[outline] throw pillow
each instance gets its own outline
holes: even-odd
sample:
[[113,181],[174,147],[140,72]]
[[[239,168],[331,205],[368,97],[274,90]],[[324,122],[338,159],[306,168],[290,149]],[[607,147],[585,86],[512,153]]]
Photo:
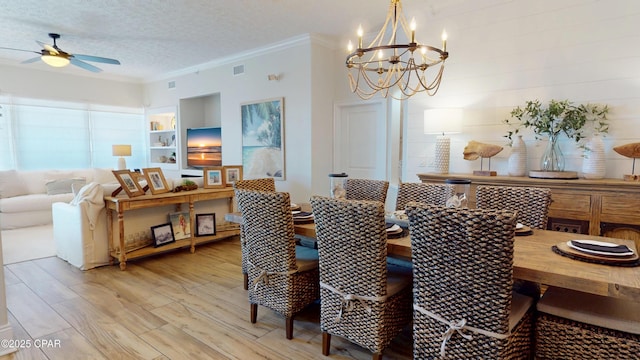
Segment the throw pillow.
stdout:
[[7,170],[5,171],[0,171],[0,198],[6,198],[28,194],[28,190],[24,183],[20,178],[16,170]]
[[82,177],[80,178],[63,179],[53,180],[49,181],[45,184],[48,195],[54,195],[68,193],[72,193],[74,186],[77,190],[86,184],[86,178]]

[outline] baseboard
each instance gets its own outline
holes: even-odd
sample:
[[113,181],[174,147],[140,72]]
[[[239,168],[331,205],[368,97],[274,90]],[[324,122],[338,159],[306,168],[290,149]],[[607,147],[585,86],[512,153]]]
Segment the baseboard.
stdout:
[[[14,339],[13,335],[13,331],[11,325],[8,323],[0,327],[0,339],[3,345],[7,343],[3,340],[12,340]],[[8,347],[2,346],[1,348],[0,346],[0,356],[12,353],[18,350],[14,347]]]

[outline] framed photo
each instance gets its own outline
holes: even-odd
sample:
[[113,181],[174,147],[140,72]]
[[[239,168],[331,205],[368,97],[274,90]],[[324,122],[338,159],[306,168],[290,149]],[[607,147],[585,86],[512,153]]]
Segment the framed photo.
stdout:
[[209,213],[205,214],[196,214],[196,236],[206,236],[215,235],[216,233],[215,217],[215,213]]
[[276,98],[241,105],[242,135],[242,156],[245,179],[252,179],[268,177],[272,177],[276,180],[285,180],[284,137],[284,98]]
[[236,181],[240,181],[243,180],[242,175],[242,165],[231,165],[227,166],[224,166],[225,178],[226,186],[233,186]]
[[150,190],[152,194],[158,194],[165,193],[170,191],[169,187],[164,176],[161,168],[143,168],[143,173]]
[[138,182],[138,173],[133,173],[129,170],[112,170],[113,173],[118,181],[129,197],[133,197],[143,195],[145,192]]
[[157,247],[169,244],[175,242],[175,240],[171,223],[161,224],[163,225],[152,226],[151,231],[154,243],[154,247]]
[[169,213],[169,220],[172,226],[174,236],[175,240],[179,240],[191,237],[191,231],[190,212],[178,212],[174,213]]
[[204,179],[204,188],[225,188],[225,180],[224,175],[225,175],[223,167],[206,167],[203,169],[204,175],[203,173]]

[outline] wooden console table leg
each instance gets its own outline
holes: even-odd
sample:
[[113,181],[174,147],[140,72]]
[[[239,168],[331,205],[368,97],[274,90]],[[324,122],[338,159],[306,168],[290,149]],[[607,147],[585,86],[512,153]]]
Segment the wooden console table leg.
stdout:
[[114,257],[112,256],[114,247],[113,246],[113,214],[111,209],[107,208],[106,210],[107,222],[106,220],[107,228],[107,235],[108,247],[109,261],[109,265],[113,265],[114,263]]
[[195,252],[195,238],[194,234],[196,230],[195,225],[195,215],[194,202],[190,200],[189,204],[190,222],[190,230],[191,228],[190,235],[191,235],[190,239],[191,243],[190,252],[193,253]]
[[120,250],[119,259],[120,265],[120,269],[125,271],[126,267],[126,254],[125,250],[124,229],[124,216],[123,212],[118,211],[118,216],[119,240]]

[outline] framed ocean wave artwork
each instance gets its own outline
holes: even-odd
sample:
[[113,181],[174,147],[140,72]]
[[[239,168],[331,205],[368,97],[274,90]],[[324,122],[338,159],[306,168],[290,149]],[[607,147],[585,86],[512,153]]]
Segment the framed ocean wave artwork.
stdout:
[[244,179],[253,179],[271,177],[277,180],[285,180],[284,137],[284,98],[275,98],[241,105],[242,131],[242,163]]

